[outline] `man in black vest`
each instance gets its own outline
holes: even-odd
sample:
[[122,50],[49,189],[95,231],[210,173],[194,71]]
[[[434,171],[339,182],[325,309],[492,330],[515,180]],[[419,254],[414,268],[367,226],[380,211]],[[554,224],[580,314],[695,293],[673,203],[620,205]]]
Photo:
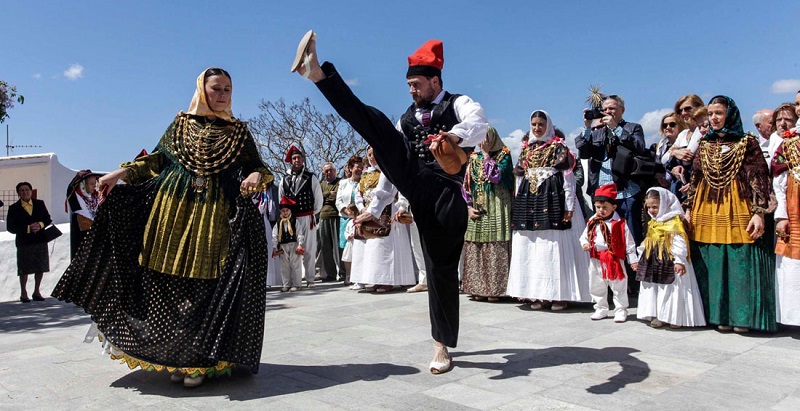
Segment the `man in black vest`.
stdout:
[[383,113],[362,103],[352,92],[331,63],[326,62],[320,67],[316,54],[316,38],[310,31],[300,44],[298,56],[291,69],[312,80],[338,113],[371,145],[381,170],[409,201],[420,232],[428,278],[430,319],[435,343],[433,360],[430,365],[430,371],[435,374],[446,372],[453,367],[447,347],[455,347],[457,343],[459,320],[458,265],[463,245],[467,222],[467,208],[461,189],[466,166],[462,165],[459,171],[453,174],[446,173],[431,154],[431,144],[447,140],[455,149],[469,152],[486,137],[488,124],[482,107],[467,96],[450,94],[442,89],[443,46],[441,41],[433,40],[427,42],[408,58],[409,66],[406,78],[414,101],[395,127]]
[[323,203],[322,192],[319,179],[305,168],[305,153],[293,144],[287,151],[285,161],[291,165],[281,183],[279,187],[279,198],[288,197],[296,203],[293,213],[296,219],[297,230],[306,234],[305,241],[305,252],[303,256],[303,275],[309,288],[315,288],[315,261],[317,245],[316,225],[316,215],[320,212]]

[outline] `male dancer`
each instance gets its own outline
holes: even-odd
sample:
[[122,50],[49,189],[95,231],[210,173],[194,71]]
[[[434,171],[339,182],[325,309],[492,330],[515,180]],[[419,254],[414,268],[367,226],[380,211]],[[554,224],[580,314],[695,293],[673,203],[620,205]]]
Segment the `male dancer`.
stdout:
[[317,58],[315,34],[310,30],[301,42],[292,70],[313,81],[333,107],[371,146],[382,171],[387,177],[409,201],[420,233],[428,276],[429,308],[434,344],[434,356],[429,370],[436,375],[452,369],[452,360],[446,348],[457,346],[459,319],[458,267],[467,223],[467,208],[461,189],[466,166],[462,164],[459,171],[454,174],[446,173],[431,154],[431,143],[436,147],[446,141],[457,150],[459,146],[468,152],[485,138],[488,126],[482,107],[467,96],[450,94],[442,89],[443,46],[441,41],[430,40],[408,58],[409,66],[406,77],[414,103],[399,120],[396,128],[382,112],[361,102],[352,92],[331,63],[327,62],[320,66]]

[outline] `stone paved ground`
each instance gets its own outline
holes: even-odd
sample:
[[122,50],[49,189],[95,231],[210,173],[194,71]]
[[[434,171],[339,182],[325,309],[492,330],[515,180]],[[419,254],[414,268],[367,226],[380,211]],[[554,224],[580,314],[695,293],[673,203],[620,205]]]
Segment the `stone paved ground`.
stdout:
[[341,409],[400,410],[531,409],[800,409],[800,330],[795,328],[772,335],[754,333],[749,335],[723,334],[709,329],[679,330],[652,329],[637,320],[617,325],[611,320],[589,321],[590,307],[584,304],[562,313],[532,312],[513,302],[479,303],[463,299],[460,344],[453,352],[456,368],[450,373],[434,377],[427,370],[431,347],[425,294],[360,294],[335,285],[323,285],[314,291],[286,294],[270,291],[260,374],[253,376],[243,369],[193,390],[170,383],[167,374],[131,370],[100,355],[99,343],[81,343],[90,323],[80,309],[49,299],[43,303],[0,302],[0,410],[43,409],[151,409],[155,410],[244,409],[314,410]]

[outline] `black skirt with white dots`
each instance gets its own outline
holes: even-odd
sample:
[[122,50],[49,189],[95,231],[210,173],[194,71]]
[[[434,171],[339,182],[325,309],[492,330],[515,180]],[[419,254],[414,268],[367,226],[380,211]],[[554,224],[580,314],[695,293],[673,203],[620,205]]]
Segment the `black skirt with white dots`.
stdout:
[[142,247],[144,231],[157,187],[154,180],[140,185],[121,185],[116,187],[99,208],[93,225],[77,254],[52,293],[54,297],[81,307],[89,314],[105,338],[120,351],[131,368],[179,370],[193,374],[189,370],[223,370],[233,363],[247,366],[256,374],[259,366],[263,337],[266,291],[267,246],[263,220],[250,198],[238,197],[230,215],[231,235],[228,254],[219,279],[194,279],[156,272],[141,266],[138,260]]

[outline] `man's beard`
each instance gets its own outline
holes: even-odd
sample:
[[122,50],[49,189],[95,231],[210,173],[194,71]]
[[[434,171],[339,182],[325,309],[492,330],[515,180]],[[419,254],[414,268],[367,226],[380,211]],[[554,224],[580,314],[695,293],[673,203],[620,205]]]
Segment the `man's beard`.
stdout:
[[412,95],[412,96],[414,103],[415,108],[424,108],[430,105],[433,101],[434,96],[427,96],[423,97],[423,96]]

